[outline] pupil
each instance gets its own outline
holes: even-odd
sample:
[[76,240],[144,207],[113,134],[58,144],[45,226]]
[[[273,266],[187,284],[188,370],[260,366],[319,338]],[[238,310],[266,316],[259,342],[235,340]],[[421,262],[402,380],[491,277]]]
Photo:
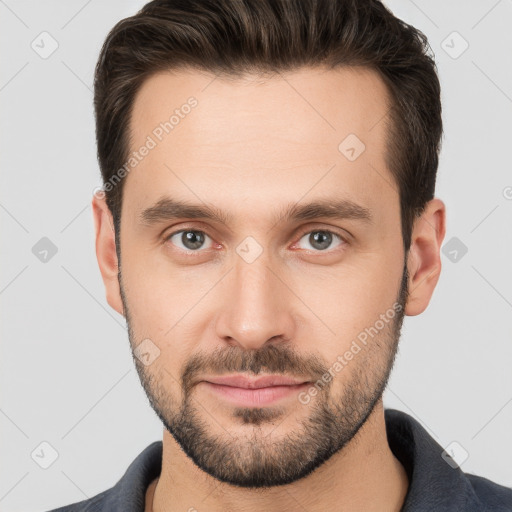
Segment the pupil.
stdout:
[[320,231],[310,234],[310,241],[311,245],[317,248],[322,249],[328,248],[331,243],[332,237],[331,233],[323,232],[324,231]]
[[182,241],[185,247],[192,249],[197,249],[202,245],[204,241],[204,237],[199,232],[191,231],[187,231],[182,234]]

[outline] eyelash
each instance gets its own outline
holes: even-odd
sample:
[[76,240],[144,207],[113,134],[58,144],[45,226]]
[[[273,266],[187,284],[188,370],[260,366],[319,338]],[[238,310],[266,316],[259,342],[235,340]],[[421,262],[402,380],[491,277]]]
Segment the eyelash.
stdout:
[[[317,232],[327,233],[339,239],[341,243],[338,247],[334,249],[318,250],[305,250],[321,254],[325,254],[334,252],[341,247],[346,245],[349,243],[346,237],[342,236],[337,232],[327,229],[318,228],[316,229],[311,229],[301,232],[297,242],[292,245],[296,245],[305,235]],[[191,228],[183,228],[169,234],[164,237],[164,242],[169,242],[172,237],[177,234],[187,232],[191,232],[200,233],[205,235],[212,240],[214,240],[208,234],[208,233],[202,230]],[[178,248],[180,250],[188,254],[205,252],[205,250],[189,250]]]

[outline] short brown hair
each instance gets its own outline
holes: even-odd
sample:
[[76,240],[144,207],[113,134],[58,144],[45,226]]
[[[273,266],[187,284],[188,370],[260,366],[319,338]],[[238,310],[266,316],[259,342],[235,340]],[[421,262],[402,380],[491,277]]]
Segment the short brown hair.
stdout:
[[[101,50],[95,71],[94,96],[98,158],[104,184],[123,166],[129,153],[129,127],[134,98],[144,80],[157,71],[184,68],[200,69],[227,76],[237,77],[249,72],[269,75],[306,66],[316,67],[365,66],[377,71],[387,86],[392,102],[389,112],[386,163],[398,187],[400,199],[402,235],[406,254],[410,246],[413,222],[434,194],[442,132],[440,88],[436,67],[426,36],[417,29],[397,18],[379,0],[152,0],[136,14],[117,23],[109,33]],[[106,191],[107,204],[113,216],[116,233],[116,245],[119,257],[119,231],[124,179]]]

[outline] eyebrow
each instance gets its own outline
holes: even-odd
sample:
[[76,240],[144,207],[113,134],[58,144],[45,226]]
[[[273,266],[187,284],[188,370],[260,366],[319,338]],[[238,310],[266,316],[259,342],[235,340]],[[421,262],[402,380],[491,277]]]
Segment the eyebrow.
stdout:
[[[288,221],[309,220],[320,218],[357,220],[367,224],[373,223],[373,216],[371,210],[348,199],[320,199],[306,204],[292,203],[285,206],[274,218],[276,222],[280,220]],[[165,196],[152,206],[146,208],[140,213],[139,218],[141,223],[148,226],[180,218],[195,219],[208,219],[227,226],[232,220],[233,216],[211,205],[190,203]]]

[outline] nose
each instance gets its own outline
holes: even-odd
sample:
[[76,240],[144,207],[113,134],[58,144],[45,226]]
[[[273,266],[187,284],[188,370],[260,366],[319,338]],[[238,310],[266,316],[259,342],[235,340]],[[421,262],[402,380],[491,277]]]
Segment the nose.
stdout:
[[219,311],[217,318],[216,328],[218,337],[233,345],[237,344],[242,348],[249,350],[261,348],[267,342],[276,338],[290,339],[294,337],[295,324],[292,312],[293,304],[293,294],[286,285],[285,275],[280,275],[280,271],[269,266],[268,258],[262,255],[255,261],[249,263],[240,258],[236,259],[234,268],[229,274],[222,291],[223,296],[218,305]]

